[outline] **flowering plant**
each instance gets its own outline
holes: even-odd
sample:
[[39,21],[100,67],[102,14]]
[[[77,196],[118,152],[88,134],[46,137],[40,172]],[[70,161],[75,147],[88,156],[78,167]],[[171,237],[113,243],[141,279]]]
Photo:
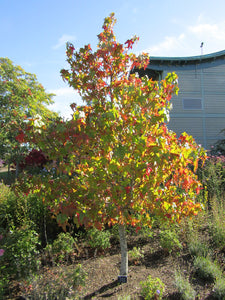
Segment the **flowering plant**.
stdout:
[[149,300],[156,299],[162,299],[163,294],[165,290],[165,286],[163,282],[158,278],[152,278],[151,275],[149,275],[146,281],[139,282],[142,288],[142,289],[141,293],[144,298],[145,299]]

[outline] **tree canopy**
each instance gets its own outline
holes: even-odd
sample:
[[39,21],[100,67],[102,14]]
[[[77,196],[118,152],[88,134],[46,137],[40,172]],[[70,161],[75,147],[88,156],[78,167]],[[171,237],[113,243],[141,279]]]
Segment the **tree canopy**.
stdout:
[[25,123],[29,119],[42,118],[43,121],[56,116],[56,114],[49,110],[46,106],[54,102],[52,101],[53,94],[46,93],[44,88],[37,80],[36,75],[25,72],[20,66],[14,65],[10,59],[6,58],[0,58],[0,133],[1,146],[0,151],[1,158],[9,162],[19,158],[20,154],[24,151],[16,139],[17,136],[20,141],[21,136],[20,135]]
[[[27,133],[28,139],[35,140],[54,162],[57,173],[53,176],[51,172],[46,175],[33,178],[33,185],[32,190],[39,191],[49,204],[52,210],[57,216],[58,222],[65,225],[70,216],[78,226],[103,228],[105,224],[111,225],[119,224],[120,231],[122,256],[126,251],[124,229],[128,224],[137,228],[144,226],[151,226],[154,218],[168,219],[173,222],[178,221],[184,216],[197,214],[200,206],[195,200],[201,186],[194,171],[198,168],[198,161],[206,158],[205,151],[195,143],[192,137],[185,133],[178,138],[175,133],[168,129],[167,124],[171,107],[170,101],[173,94],[178,92],[177,77],[174,73],[168,75],[160,82],[154,81],[145,76],[140,78],[137,74],[131,74],[131,68],[145,68],[149,62],[149,57],[145,54],[137,55],[128,53],[138,39],[135,37],[126,41],[124,45],[117,42],[113,31],[113,27],[116,21],[112,14],[104,20],[103,30],[98,36],[99,41],[97,50],[93,51],[89,44],[76,52],[73,44],[67,43],[67,59],[70,69],[61,71],[63,79],[79,92],[85,104],[81,106],[72,105],[73,117],[71,121],[56,123],[53,127],[33,129]],[[125,275],[127,271],[126,267],[121,269],[121,275]]]

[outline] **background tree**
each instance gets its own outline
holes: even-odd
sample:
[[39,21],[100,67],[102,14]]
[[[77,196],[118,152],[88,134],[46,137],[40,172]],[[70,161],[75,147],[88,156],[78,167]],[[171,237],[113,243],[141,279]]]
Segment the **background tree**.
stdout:
[[195,143],[192,137],[184,133],[178,139],[175,133],[168,130],[166,124],[171,106],[170,101],[172,94],[177,92],[177,78],[175,74],[170,74],[159,83],[146,77],[139,78],[137,74],[130,74],[131,67],[144,68],[149,64],[149,57],[144,54],[138,56],[128,53],[137,39],[136,37],[126,41],[124,45],[117,42],[113,32],[115,22],[114,13],[104,20],[103,32],[98,35],[99,41],[97,51],[92,51],[90,44],[76,52],[72,44],[67,43],[67,60],[71,70],[61,70],[62,77],[80,93],[86,105],[80,106],[72,105],[74,113],[73,120],[66,122],[59,122],[48,128],[33,128],[27,134],[27,138],[39,144],[43,151],[48,153],[49,157],[54,161],[58,173],[54,175],[36,176],[30,184],[30,190],[39,191],[50,205],[52,210],[57,216],[57,221],[65,227],[67,221],[70,216],[78,226],[95,227],[101,230],[105,224],[111,225],[118,224],[119,230],[121,250],[121,263],[120,276],[126,276],[128,271],[128,263],[126,235],[126,226],[131,225],[138,229],[143,226],[151,226],[155,218],[163,220],[168,219],[172,222],[179,221],[182,216],[195,215],[200,208],[200,204],[195,203],[195,196],[199,191],[200,185],[194,172],[197,168],[199,159],[205,160],[205,151]]
[[15,140],[17,136],[20,141],[22,138],[21,133],[25,123],[30,118],[41,118],[44,121],[57,115],[49,110],[46,105],[53,103],[52,98],[53,94],[46,93],[44,88],[37,80],[36,75],[25,72],[20,66],[14,65],[12,61],[7,58],[0,58],[0,158],[8,162],[8,166],[15,161],[18,163],[26,149],[25,145],[21,146],[19,142]]

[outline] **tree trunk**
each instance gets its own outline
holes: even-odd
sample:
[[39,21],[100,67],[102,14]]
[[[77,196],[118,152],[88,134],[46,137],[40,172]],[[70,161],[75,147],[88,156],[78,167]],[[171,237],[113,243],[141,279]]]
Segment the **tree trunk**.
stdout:
[[7,175],[9,179],[10,173],[10,162],[8,160],[8,174]]
[[46,209],[44,206],[44,210],[43,215],[44,213],[43,223],[44,237],[45,246],[48,245],[47,231],[46,218]]
[[126,229],[125,225],[119,225],[119,236],[120,240],[121,254],[121,263],[120,272],[120,276],[127,276],[128,274],[128,255],[127,244],[126,233]]
[[16,165],[16,174],[15,175],[17,179],[19,175],[19,162],[17,160]]

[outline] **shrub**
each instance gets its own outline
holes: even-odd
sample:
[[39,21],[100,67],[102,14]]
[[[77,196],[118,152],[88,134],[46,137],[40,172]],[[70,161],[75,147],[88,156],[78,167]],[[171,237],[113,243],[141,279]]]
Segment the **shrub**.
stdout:
[[2,271],[8,274],[14,278],[20,278],[25,277],[29,275],[33,272],[37,271],[40,262],[37,255],[38,255],[37,246],[39,242],[37,233],[33,230],[27,227],[18,229],[14,228],[10,230],[10,231],[3,240],[3,246],[5,251],[3,257],[3,264],[7,267]]
[[47,243],[48,235],[55,236],[59,230],[59,227],[56,222],[51,216],[51,214],[41,198],[36,194],[26,194],[18,192],[16,193],[8,186],[0,182],[0,227],[4,228],[5,230],[9,231],[11,227],[19,228],[25,225],[32,227],[40,236],[41,241],[44,247]]
[[9,186],[4,184],[5,183],[0,183],[0,227],[7,229],[14,225],[18,225],[20,222],[20,216],[17,214],[19,213],[17,209],[17,202],[20,201],[13,191],[11,190]]
[[169,229],[165,229],[160,232],[160,243],[161,247],[170,253],[174,251],[177,251],[182,249],[182,245],[180,241],[179,240],[178,234],[174,231]]
[[77,242],[77,239],[72,237],[70,233],[68,232],[66,233],[60,233],[57,238],[56,241],[55,239],[50,250],[55,257],[57,262],[59,261],[61,262],[66,260],[68,262],[69,257],[75,252],[75,246]]
[[9,280],[5,278],[2,278],[2,276],[0,276],[0,299],[4,299],[5,290],[8,284]]
[[87,234],[87,241],[88,245],[92,248],[99,249],[104,249],[104,250],[110,247],[110,236],[111,236],[109,231],[100,231],[95,228],[93,228],[89,230]]
[[165,286],[163,282],[158,278],[152,278],[151,275],[149,275],[147,280],[145,281],[140,282],[141,288],[142,286],[141,295],[147,300],[158,299],[162,299],[163,294],[165,290]]
[[110,238],[114,240],[112,241],[116,241],[114,242],[117,243],[119,242],[119,233],[118,224],[114,224],[109,230],[110,234]]
[[20,167],[22,170],[25,169],[29,170],[31,173],[35,173],[36,171],[38,174],[43,167],[48,161],[47,157],[45,155],[41,150],[33,149],[29,152],[29,153],[23,160],[20,164]]
[[175,284],[180,294],[181,293],[182,300],[191,300],[195,299],[196,293],[194,289],[192,287],[188,279],[183,277],[180,272],[176,271],[175,274]]
[[5,250],[3,249],[2,248],[3,244],[2,246],[3,235],[1,233],[0,236],[0,268],[0,299],[3,299],[4,294],[5,290],[8,285],[9,281],[9,277],[5,269],[6,269],[6,267],[4,263],[3,264]]
[[138,232],[139,236],[142,236],[144,238],[152,238],[154,235],[154,231],[152,229],[155,224],[155,223],[152,224],[154,225],[150,228],[146,226],[141,228]]
[[56,240],[54,240],[52,247],[53,253],[58,253],[62,252],[69,253],[73,252],[74,248],[75,239],[72,237],[70,233],[63,233],[63,232],[59,234]]
[[129,251],[129,254],[130,260],[136,264],[140,263],[141,260],[144,256],[144,252],[139,248],[141,247],[136,248],[138,247],[134,247],[133,249]]
[[222,272],[220,268],[217,264],[217,263],[212,261],[207,257],[196,257],[194,261],[194,266],[196,270],[197,275],[201,278],[206,280],[213,281],[222,276]]

